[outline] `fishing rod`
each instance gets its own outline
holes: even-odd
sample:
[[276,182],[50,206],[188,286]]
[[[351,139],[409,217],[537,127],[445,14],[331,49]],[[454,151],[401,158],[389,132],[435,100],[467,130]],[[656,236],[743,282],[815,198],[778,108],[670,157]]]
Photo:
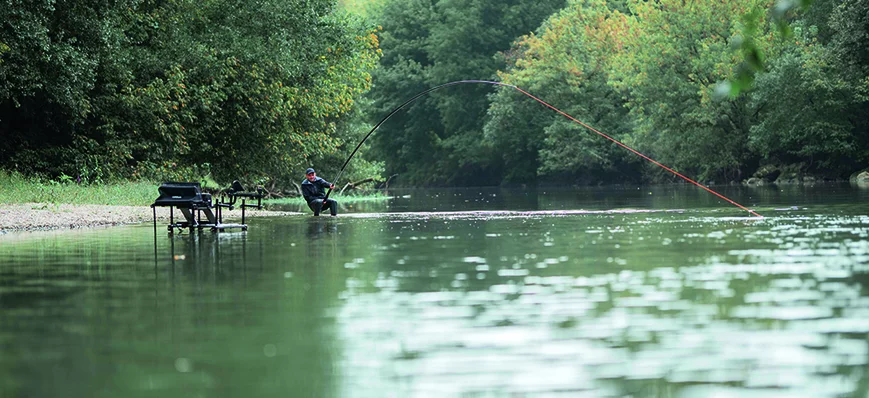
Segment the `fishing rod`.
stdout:
[[[500,82],[481,80],[462,80],[458,81],[454,81],[435,86],[419,93],[414,96],[395,108],[375,125],[363,138],[357,145],[345,161],[335,179],[333,185],[339,180],[347,165],[368,138],[385,122],[393,115],[406,106],[421,97],[433,91],[447,87],[460,84],[477,83],[516,88],[515,86]],[[333,189],[330,187],[321,205],[321,212]]]
[[[343,164],[335,180],[337,182],[343,173],[347,165],[363,144],[380,126],[401,109],[423,96],[438,89],[460,84],[487,84],[512,88],[572,121],[650,162],[696,186],[701,188],[714,195],[759,218],[764,218],[760,214],[742,205],[674,170],[660,163],[625,144],[603,133],[539,98],[516,86],[500,82],[484,80],[458,80],[435,86],[417,94],[394,109],[371,129],[358,144]],[[321,210],[332,191],[330,187],[321,206]]]

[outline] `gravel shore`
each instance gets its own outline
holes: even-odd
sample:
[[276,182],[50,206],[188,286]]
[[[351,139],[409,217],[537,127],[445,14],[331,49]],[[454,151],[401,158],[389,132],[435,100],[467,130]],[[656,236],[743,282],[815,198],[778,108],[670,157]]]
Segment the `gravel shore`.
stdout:
[[[75,205],[65,204],[51,204],[28,203],[24,204],[0,204],[0,234],[22,231],[30,231],[95,227],[135,224],[146,222],[152,222],[152,209],[148,206]],[[157,207],[157,218],[158,226],[164,229],[169,219],[169,209],[165,207]],[[248,214],[253,216],[262,215],[276,216],[283,215],[297,215],[298,213],[258,210],[252,211],[248,210]],[[240,218],[240,211],[234,211],[231,219]],[[176,219],[183,216],[176,211]]]

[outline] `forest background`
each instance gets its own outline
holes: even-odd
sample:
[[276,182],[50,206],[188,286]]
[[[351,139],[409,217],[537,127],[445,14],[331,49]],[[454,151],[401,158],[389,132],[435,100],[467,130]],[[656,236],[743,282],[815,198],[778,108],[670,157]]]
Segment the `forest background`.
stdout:
[[[210,180],[222,185],[236,179],[281,191],[302,180],[304,168],[314,165],[326,179],[333,177],[361,138],[390,111],[419,92],[453,80],[491,79],[518,86],[682,173],[708,183],[845,179],[869,166],[869,0],[770,1],[766,0],[389,0],[197,0],[0,0],[0,173],[63,183],[96,184],[121,180]],[[652,183],[674,181],[672,176],[510,89],[485,85],[459,85],[432,92],[395,115],[375,133],[341,178],[350,181],[371,177],[411,186],[474,186],[535,183],[586,184]]]

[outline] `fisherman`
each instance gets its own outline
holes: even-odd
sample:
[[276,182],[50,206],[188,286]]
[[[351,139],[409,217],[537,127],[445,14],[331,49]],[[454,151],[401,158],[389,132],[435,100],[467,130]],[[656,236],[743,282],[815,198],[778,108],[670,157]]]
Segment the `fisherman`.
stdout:
[[330,209],[331,216],[337,216],[337,202],[333,199],[329,199],[324,202],[326,196],[325,192],[325,188],[335,189],[333,184],[317,176],[313,168],[306,169],[306,178],[301,184],[302,193],[310,209],[314,211],[314,216],[319,216],[320,210]]

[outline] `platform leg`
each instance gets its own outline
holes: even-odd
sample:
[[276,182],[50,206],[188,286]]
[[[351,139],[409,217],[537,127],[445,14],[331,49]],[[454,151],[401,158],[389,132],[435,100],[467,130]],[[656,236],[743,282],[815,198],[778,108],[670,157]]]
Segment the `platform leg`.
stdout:
[[242,209],[242,217],[241,224],[245,224],[245,203],[246,199],[243,198],[241,207]]

